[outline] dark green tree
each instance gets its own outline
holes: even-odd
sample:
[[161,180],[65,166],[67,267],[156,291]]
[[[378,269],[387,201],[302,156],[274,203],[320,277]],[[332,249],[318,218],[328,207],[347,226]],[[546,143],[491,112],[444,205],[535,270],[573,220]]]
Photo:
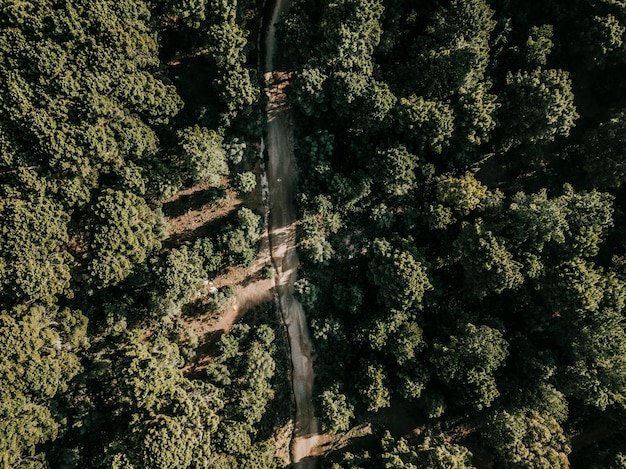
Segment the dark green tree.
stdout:
[[537,68],[531,71],[519,71],[515,73],[508,73],[506,79],[506,87],[503,97],[503,106],[499,115],[501,124],[507,133],[503,142],[505,150],[522,144],[531,145],[551,142],[558,136],[567,137],[578,116],[575,107],[571,81],[568,72],[561,70]]
[[378,300],[388,308],[394,308],[405,310],[411,307],[420,308],[424,293],[432,288],[423,260],[420,255],[403,248],[396,248],[388,241],[384,239],[375,239],[371,248],[371,258],[368,271],[371,281],[379,287]]
[[55,440],[64,429],[64,418],[54,400],[68,390],[69,381],[82,370],[78,354],[87,344],[86,333],[87,319],[78,312],[65,309],[59,311],[56,307],[28,306],[21,305],[0,313],[0,400],[0,453],[3,463],[9,467],[45,467],[42,445]]
[[498,463],[504,468],[535,468],[539,467],[562,468],[569,467],[568,455],[570,451],[568,440],[562,428],[554,418],[543,416],[534,410],[518,409],[512,412],[501,410],[494,412],[488,419],[483,432],[484,441],[495,450]]
[[60,294],[71,296],[70,283],[70,270],[75,260],[65,248],[70,241],[68,226],[70,218],[60,205],[41,195],[31,201],[23,200],[16,198],[0,200],[0,218],[2,222],[0,226],[0,283],[5,303],[38,301],[50,304],[54,303]]
[[434,367],[435,373],[442,382],[451,384],[460,395],[460,401],[479,409],[489,406],[500,394],[494,374],[503,365],[508,355],[508,344],[501,332],[488,326],[483,325],[477,326],[469,323],[459,328],[458,332],[445,342],[434,341],[430,356],[430,361]]
[[626,113],[619,113],[608,121],[600,124],[598,128],[588,131],[585,135],[584,143],[581,148],[584,168],[593,182],[601,188],[620,188],[626,180]]
[[417,446],[412,446],[403,438],[396,440],[387,431],[381,441],[383,452],[381,456],[384,469],[415,469],[425,467],[436,469],[473,469],[474,467],[471,462],[472,454],[468,449],[462,446],[449,442],[445,435],[438,435],[434,432],[429,432]]
[[90,244],[88,271],[95,286],[104,287],[116,284],[125,279],[132,271],[135,265],[144,261],[149,254],[160,247],[161,236],[159,215],[151,210],[143,199],[131,193],[107,189],[98,198],[93,207],[93,237]]

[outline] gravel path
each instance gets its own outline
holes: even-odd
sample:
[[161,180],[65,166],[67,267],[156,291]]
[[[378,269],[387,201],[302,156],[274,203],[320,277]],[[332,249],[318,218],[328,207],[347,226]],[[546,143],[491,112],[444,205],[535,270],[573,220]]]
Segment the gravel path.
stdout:
[[270,194],[269,235],[272,260],[276,273],[275,282],[281,311],[287,331],[290,347],[292,370],[291,374],[296,413],[296,420],[291,449],[292,461],[297,468],[316,468],[316,459],[312,456],[317,443],[319,430],[312,403],[312,393],[314,377],[311,358],[312,344],[303,308],[293,295],[295,281],[299,264],[295,246],[295,228],[296,214],[294,206],[296,171],[293,152],[293,133],[289,111],[285,104],[282,89],[284,82],[284,74],[274,70],[273,60],[275,49],[275,25],[283,11],[289,8],[289,0],[276,0],[270,25],[267,31],[265,41],[266,56],[264,65],[266,89],[269,99],[267,111],[268,119],[266,146],[269,158],[267,171]]

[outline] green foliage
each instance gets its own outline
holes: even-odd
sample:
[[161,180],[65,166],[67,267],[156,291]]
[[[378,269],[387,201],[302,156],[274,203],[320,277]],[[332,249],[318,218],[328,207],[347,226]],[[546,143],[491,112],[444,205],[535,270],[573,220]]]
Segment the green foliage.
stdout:
[[114,2],[100,0],[95,2],[65,4],[57,8],[48,2],[37,1],[24,8],[10,8],[5,16],[6,24],[0,36],[0,74],[3,78],[2,95],[14,97],[2,100],[1,133],[10,152],[4,153],[2,167],[6,170],[29,166],[58,185],[58,196],[67,206],[84,205],[89,199],[89,190],[98,186],[100,177],[121,173],[129,162],[146,169],[158,151],[158,141],[152,126],[167,124],[183,105],[174,88],[153,73],[158,65],[158,45],[150,23],[150,10],[146,2]]
[[320,111],[326,111],[326,102],[327,98],[324,89],[324,85],[328,77],[319,68],[309,67],[302,70],[295,74],[293,81],[293,88],[294,100],[305,115],[312,116],[319,116]]
[[250,68],[247,60],[249,31],[244,28],[243,21],[239,18],[237,2],[226,2],[222,0],[208,0],[208,10],[209,15],[207,29],[207,41],[208,51],[215,61],[217,68],[217,76],[212,83],[217,90],[220,101],[224,104],[225,110],[220,117],[224,124],[228,125],[240,114],[249,114],[252,106],[258,101],[260,94],[259,86],[255,85],[256,81],[256,72]]
[[488,38],[496,23],[493,18],[494,12],[484,0],[456,0],[451,2],[448,8],[441,7],[434,13],[432,21],[427,30],[428,36],[416,40],[416,65],[424,71],[418,77],[418,85],[426,89],[428,96],[442,98],[462,88],[466,89],[481,79],[487,66],[489,50]]
[[487,208],[498,203],[498,195],[490,192],[487,187],[478,181],[473,174],[467,172],[461,177],[455,177],[449,176],[437,182],[436,189],[437,200],[446,206],[458,217],[467,217],[470,213]]
[[587,404],[602,409],[620,400],[626,389],[626,361],[623,357],[626,346],[626,331],[622,316],[626,302],[626,289],[622,281],[581,260],[577,260],[560,266],[549,273],[545,282],[546,298],[552,310],[557,311],[569,322],[559,330],[563,337],[562,346],[568,358],[563,363],[560,371],[563,393],[574,396]]
[[[302,71],[297,74],[293,84],[296,100],[306,115],[316,115],[330,107],[340,116],[345,116],[363,100],[372,104],[377,111],[371,116],[375,121],[383,118],[393,101],[387,88],[373,80],[372,55],[380,40],[380,20],[383,9],[381,0],[342,0],[338,2],[324,2],[316,29],[336,32],[323,37],[323,43],[316,49],[318,53],[309,58]],[[287,35],[306,35],[303,23],[290,22],[287,27]]]
[[184,24],[192,28],[200,28],[201,24],[207,19],[206,12],[207,7],[210,2],[207,0],[172,0],[169,6],[173,14],[179,17]]
[[303,305],[307,307],[312,308],[316,302],[318,298],[319,292],[319,288],[315,285],[305,278],[299,278],[294,285],[294,292],[297,296],[298,301],[300,301]]
[[[496,129],[496,112],[500,107],[496,95],[491,93],[492,84],[488,81],[482,81],[467,87],[460,88],[458,94],[459,103],[455,112],[455,135],[458,142],[457,145],[462,152],[476,151],[475,147],[490,141],[492,132]],[[472,162],[476,158],[469,159],[465,157],[466,162]]]
[[53,304],[59,294],[71,295],[70,288],[70,269],[73,264],[73,258],[64,248],[70,238],[67,227],[70,218],[63,210],[61,206],[41,196],[32,201],[16,199],[0,201],[0,218],[2,222],[0,229],[0,284],[2,288],[2,296],[7,304],[12,303],[38,301]]
[[357,387],[360,396],[368,411],[375,411],[390,406],[390,392],[388,386],[388,380],[387,375],[382,365],[373,361],[362,362],[359,375],[359,383]]
[[159,215],[151,210],[142,198],[130,193],[107,189],[98,198],[93,207],[93,237],[91,241],[88,270],[94,284],[99,287],[105,287],[114,285],[125,279],[132,271],[135,265],[144,261],[149,254],[160,247]]
[[380,302],[389,308],[396,308],[405,310],[411,307],[420,307],[424,293],[432,287],[425,268],[423,259],[417,254],[404,249],[394,248],[389,241],[382,239],[376,239],[373,244],[371,250],[371,259],[368,272],[371,279],[380,289],[378,296]]
[[412,446],[403,438],[395,441],[390,433],[386,432],[383,436],[382,443],[383,453],[381,457],[385,469],[415,469],[419,468],[446,469],[470,469],[474,467],[471,463],[472,453],[465,447],[449,442],[443,434],[439,435],[429,432],[417,446]]
[[253,191],[256,187],[256,176],[253,172],[248,171],[236,174],[234,183],[237,190],[241,193],[249,193]]
[[226,260],[233,265],[241,265],[247,267],[251,265],[254,260],[256,253],[243,230],[239,229],[234,229],[226,232],[219,239],[219,244],[224,253]]
[[257,242],[259,240],[261,232],[261,219],[260,215],[256,214],[251,210],[247,208],[243,208],[238,211],[236,217],[238,227],[245,233],[246,239],[253,243]]
[[[54,2],[37,0],[2,4],[0,18],[0,298],[3,308],[0,320],[0,464],[9,467],[145,467],[208,468],[232,458],[219,453],[215,436],[220,424],[234,412],[222,412],[226,387],[189,379],[182,374],[183,359],[169,338],[183,341],[187,357],[195,342],[175,320],[145,332],[137,327],[156,324],[149,315],[157,306],[170,313],[192,298],[207,270],[215,274],[224,264],[212,241],[204,238],[188,246],[171,247],[175,239],[157,256],[166,229],[158,200],[171,195],[186,182],[217,184],[228,171],[222,136],[232,139],[231,121],[241,114],[251,114],[259,95],[256,75],[246,64],[249,52],[247,30],[258,7],[249,2],[172,0],[158,5],[141,0]],[[208,109],[221,108],[223,125],[218,132],[201,126],[187,111],[178,120],[173,118],[184,105],[169,78],[180,84],[178,72],[196,60],[207,60],[206,53],[213,54],[219,96],[225,101]],[[266,437],[257,436],[273,384],[265,382],[248,391],[267,399],[252,406],[250,397],[237,395],[237,404],[251,424],[249,444],[235,462],[241,467],[272,467],[276,465]],[[235,221],[250,253],[260,235],[259,216],[241,211]],[[93,318],[89,330],[91,349],[87,350],[87,323],[77,307]],[[267,356],[251,351],[250,363],[268,363]],[[263,344],[269,335],[261,326],[258,341]],[[180,90],[189,102],[189,91],[182,85]],[[168,64],[159,64],[159,56],[168,57]],[[196,36],[181,23],[199,30]],[[249,374],[264,376],[257,368]]]
[[568,136],[578,116],[574,103],[571,81],[567,72],[562,70],[536,68],[530,72],[522,71],[507,74],[503,106],[500,116],[507,133],[504,143],[505,148],[521,145],[532,145],[551,142],[558,136]]
[[584,167],[592,181],[601,188],[620,188],[626,180],[626,155],[625,151],[626,145],[626,114],[620,113],[606,122],[601,123],[597,129],[593,129],[587,132],[582,147]]
[[391,114],[398,100],[388,84],[384,82],[374,80],[369,85],[360,99],[362,102],[363,112],[355,120],[355,124],[369,131],[375,131],[388,125]]
[[482,219],[472,224],[465,224],[459,238],[455,243],[455,247],[458,251],[458,258],[462,265],[465,277],[467,296],[481,298],[491,292],[500,293],[508,289],[514,289],[520,286],[524,280],[522,273],[523,266],[520,262],[516,261],[503,240],[490,231],[485,229]]
[[594,11],[594,14],[584,19],[582,35],[585,45],[581,48],[585,58],[587,67],[591,69],[597,67],[601,69],[616,63],[622,63],[626,57],[626,48],[625,37],[626,29],[623,5],[616,2],[602,2],[607,4],[613,11]]
[[222,145],[223,141],[222,137],[215,131],[195,125],[178,132],[178,136],[182,159],[182,164],[184,168],[195,183],[206,182],[212,185],[216,185],[220,183],[221,176],[228,174],[228,167],[225,160],[225,152]]
[[211,295],[207,303],[207,307],[210,312],[214,314],[218,314],[222,313],[225,309],[232,301],[235,292],[233,288],[228,286],[222,288],[216,293]]
[[401,98],[398,105],[398,124],[413,144],[417,153],[427,150],[440,153],[448,146],[454,129],[454,114],[448,105],[440,101],[430,101],[412,94],[409,98]]
[[571,258],[575,256],[591,257],[597,254],[605,233],[613,224],[612,195],[595,191],[587,192],[575,192],[570,185],[564,185],[562,195],[552,198],[548,198],[546,189],[531,195],[518,193],[513,196],[505,218],[496,223],[498,232],[518,250],[522,250],[533,256],[550,256],[554,255],[558,258]]
[[[281,21],[283,41],[276,58],[293,74],[286,93],[293,106],[299,174],[298,246],[308,274],[294,285],[309,314],[319,381],[333,384],[321,389],[317,410],[326,430],[340,433],[361,420],[363,411],[376,411],[399,401],[417,428],[427,416],[429,429],[410,441],[385,439],[371,454],[345,452],[345,467],[471,467],[471,455],[462,443],[488,447],[496,467],[568,467],[568,431],[588,434],[590,422],[618,421],[626,392],[626,291],[622,265],[609,260],[623,255],[623,87],[620,80],[625,54],[626,8],[617,0],[539,2],[468,0],[416,3],[409,0],[295,0]],[[173,236],[160,253],[164,224],[157,202],[189,183],[219,184],[229,172],[227,163],[241,172],[231,179],[241,193],[255,189],[253,174],[243,171],[246,144],[262,134],[256,30],[263,32],[261,4],[246,0],[170,0],[156,4],[141,0],[52,2],[35,0],[4,3],[0,13],[0,384],[0,458],[6,467],[278,468],[272,434],[288,399],[273,330],[261,324],[239,325],[219,339],[217,357],[202,357],[206,375],[196,380],[182,373],[197,344],[174,317],[201,287],[201,279],[233,264],[250,265],[261,234],[260,217],[246,208],[202,228],[203,237],[181,246]],[[622,467],[624,449],[618,434],[592,443],[572,457],[571,466]],[[226,288],[208,300],[207,309],[220,310],[233,292]],[[156,329],[138,329],[153,324],[156,307],[163,321]],[[92,317],[87,341],[86,320],[77,309]]]
[[221,235],[218,240],[218,244],[226,260],[233,265],[242,265],[247,267],[251,265],[257,255],[254,247],[260,238],[261,222],[261,217],[247,208],[242,208],[237,212],[235,225],[226,225]]
[[500,395],[493,373],[503,365],[508,353],[508,344],[500,331],[484,325],[478,326],[468,323],[447,341],[443,343],[435,340],[430,356],[430,360],[434,367],[437,375],[443,382],[452,383],[456,390],[460,393],[461,401],[480,409],[487,407]]
[[203,288],[203,279],[206,275],[203,266],[202,258],[195,252],[189,250],[185,245],[179,249],[172,249],[162,261],[159,266],[155,271],[157,284],[157,290],[161,299],[167,303],[173,303],[177,309],[187,303]]
[[483,432],[484,441],[495,450],[499,465],[504,468],[535,468],[539,467],[562,468],[570,467],[567,456],[570,451],[570,447],[562,429],[556,420],[550,417],[545,417],[532,410],[521,409],[511,413],[504,410],[494,412],[489,418]]
[[[507,437],[498,443],[483,437],[498,467],[568,467],[566,431],[583,430],[610,409],[622,407],[624,392],[623,264],[608,261],[623,248],[622,201],[598,190],[621,190],[622,87],[618,78],[623,60],[626,11],[619,1],[543,2],[464,0],[423,4],[402,0],[385,2],[382,16],[373,2],[294,2],[285,17],[283,56],[294,71],[291,94],[298,120],[296,136],[299,171],[299,246],[309,281],[296,285],[306,303],[322,379],[337,383],[347,403],[356,395],[355,419],[400,400],[416,428],[425,416],[442,431],[393,451],[396,442],[383,449],[384,458],[346,453],[345,467],[471,467],[470,456],[458,441],[476,442],[482,417],[500,422],[490,429]],[[598,442],[586,448],[609,465],[622,449]],[[334,415],[340,411],[326,403],[324,412]],[[355,5],[364,11],[355,20]]]
[[214,273],[218,270],[222,263],[222,256],[215,250],[214,243],[208,238],[199,238],[194,242],[193,249],[194,253],[201,257],[203,269],[208,273]]
[[551,52],[554,45],[552,40],[553,36],[553,26],[546,24],[548,25],[534,26],[530,29],[529,36],[521,52],[523,62],[530,68],[545,66],[547,63],[548,56]]
[[414,155],[410,154],[404,146],[396,146],[376,153],[371,164],[371,173],[374,179],[380,182],[383,191],[389,194],[396,195],[405,195],[414,187],[416,180],[415,171],[418,165],[418,158]]
[[40,445],[55,440],[65,425],[53,400],[68,390],[68,382],[82,370],[77,353],[86,343],[86,318],[76,311],[65,310],[59,311],[54,307],[32,306],[17,306],[11,310],[0,312],[0,400],[0,452],[4,463],[14,467],[22,467],[23,461],[34,458]]
[[354,419],[354,406],[348,400],[345,394],[342,393],[339,384],[335,383],[328,387],[320,394],[319,402],[315,409],[319,409],[319,413],[322,423],[322,431],[326,433],[334,434],[347,431],[350,427],[351,419]]
[[211,436],[216,432],[219,420],[217,413],[224,405],[219,390],[211,384],[190,381],[183,376],[179,367],[181,360],[176,346],[163,339],[152,341],[130,343],[121,350],[122,354],[116,364],[116,372],[121,402],[131,415],[127,428],[118,428],[118,435],[109,445],[107,457],[108,464],[114,466],[122,461],[127,461],[138,467],[204,467],[195,465],[194,460],[201,464],[211,455]]

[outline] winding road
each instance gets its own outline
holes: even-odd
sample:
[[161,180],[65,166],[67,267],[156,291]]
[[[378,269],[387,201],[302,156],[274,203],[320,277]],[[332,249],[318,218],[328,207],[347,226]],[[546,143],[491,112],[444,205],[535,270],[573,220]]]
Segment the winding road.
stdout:
[[267,109],[268,125],[266,131],[266,148],[268,155],[267,175],[269,186],[270,211],[268,221],[269,238],[272,261],[275,271],[275,286],[280,309],[287,331],[292,365],[291,380],[296,413],[294,432],[291,445],[291,459],[295,468],[316,468],[316,458],[311,455],[319,437],[318,423],[314,413],[312,398],[314,375],[312,367],[312,344],[303,308],[293,295],[299,262],[296,251],[296,213],[294,208],[296,172],[293,150],[293,132],[289,110],[286,105],[283,90],[286,74],[275,69],[274,61],[275,51],[275,24],[279,21],[280,15],[289,8],[289,0],[275,0],[270,23],[266,30],[264,72],[266,92],[269,98]]

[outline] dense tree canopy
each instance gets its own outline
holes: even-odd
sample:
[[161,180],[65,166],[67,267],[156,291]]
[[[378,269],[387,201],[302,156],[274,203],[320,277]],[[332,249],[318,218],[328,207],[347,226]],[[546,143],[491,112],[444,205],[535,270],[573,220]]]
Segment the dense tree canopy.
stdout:
[[[305,264],[298,284],[319,352],[319,401],[327,429],[342,432],[344,419],[375,422],[381,432],[386,425],[371,415],[372,411],[409,413],[415,427],[442,429],[423,438],[385,439],[377,452],[332,454],[327,459],[352,467],[485,467],[488,461],[496,467],[584,467],[590,461],[569,450],[572,437],[608,416],[609,409],[623,409],[624,296],[622,170],[624,88],[619,84],[623,70],[624,8],[616,2],[545,2],[457,0],[419,4],[405,0],[365,1],[336,4],[295,1],[282,27],[284,59],[294,72],[289,92],[295,107],[301,219],[299,244]],[[605,452],[602,461],[618,461],[623,449],[599,437],[592,451]],[[348,40],[357,25],[362,33],[361,48]],[[328,404],[332,394],[346,412]],[[474,459],[467,448],[479,449]]]
[[[625,467],[624,425],[626,386],[626,235],[624,230],[626,6],[615,0],[529,2],[522,0],[295,0],[279,21],[278,52],[273,62],[283,78],[297,166],[297,245],[302,263],[293,289],[306,311],[315,350],[315,403],[322,430],[336,441],[322,462],[352,468]],[[255,308],[227,333],[203,334],[232,298],[231,278],[271,278],[273,270],[254,263],[265,232],[257,181],[261,181],[265,99],[261,69],[270,4],[251,0],[6,0],[0,10],[0,462],[15,468],[270,468],[287,466],[277,455],[278,436],[290,428],[287,352],[271,306]],[[352,442],[352,436],[367,427],[374,435]]]

